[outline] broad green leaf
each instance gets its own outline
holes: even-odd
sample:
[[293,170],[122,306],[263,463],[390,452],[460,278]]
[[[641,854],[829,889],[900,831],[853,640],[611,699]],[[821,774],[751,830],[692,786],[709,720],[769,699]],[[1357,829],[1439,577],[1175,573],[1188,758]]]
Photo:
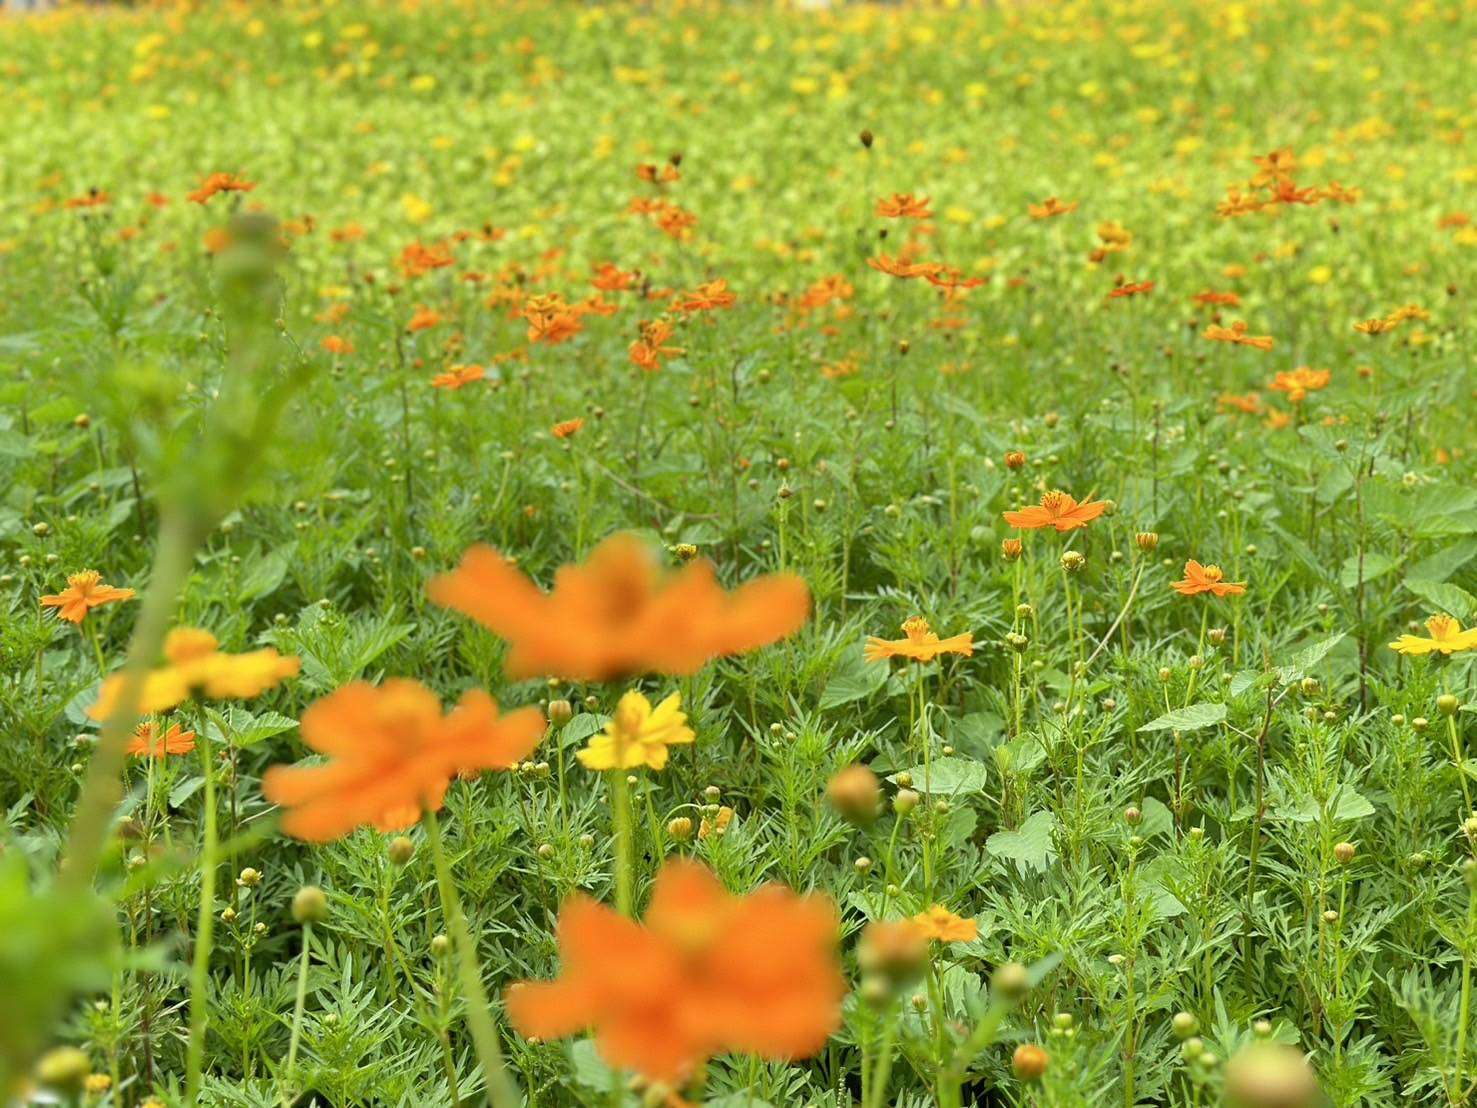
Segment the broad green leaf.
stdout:
[[[984,763],[960,757],[943,757],[932,761],[928,768],[921,763],[906,771],[911,776],[913,789],[936,796],[949,796],[967,792],[977,792],[984,788],[988,779],[988,768]],[[899,774],[893,774],[888,779],[896,783]]]
[[[1351,786],[1343,786],[1334,801],[1330,815],[1334,820],[1345,821],[1363,818],[1374,814],[1375,810],[1371,802]],[[1306,796],[1297,805],[1285,805],[1274,813],[1274,817],[1297,823],[1313,823],[1320,819],[1323,811],[1314,797]]]
[[819,708],[823,711],[869,697],[878,691],[886,682],[889,675],[889,666],[885,661],[866,662],[859,651],[849,654],[829,679],[820,700]]
[[1171,711],[1140,727],[1138,732],[1148,732],[1164,730],[1187,731],[1195,730],[1218,724],[1226,718],[1227,710],[1225,704],[1202,702]]
[[1342,631],[1302,648],[1285,663],[1278,667],[1278,675],[1282,683],[1286,684],[1302,679],[1328,655],[1345,637],[1346,633]]
[[1409,579],[1404,582],[1407,589],[1426,602],[1435,611],[1444,612],[1464,621],[1468,620],[1477,609],[1477,598],[1459,586],[1445,582],[1425,579]]
[[1340,584],[1347,589],[1355,589],[1361,580],[1367,583],[1388,573],[1398,566],[1399,561],[1383,553],[1372,551],[1366,551],[1361,558],[1358,554],[1350,555],[1343,564],[1339,576]]
[[1466,539],[1443,549],[1409,567],[1407,577],[1414,580],[1446,581],[1477,554],[1477,539]]
[[1044,872],[1055,855],[1052,834],[1056,824],[1056,817],[1046,810],[1032,814],[1026,819],[1019,829],[999,831],[989,837],[985,845],[991,855],[1014,861],[1021,866]]

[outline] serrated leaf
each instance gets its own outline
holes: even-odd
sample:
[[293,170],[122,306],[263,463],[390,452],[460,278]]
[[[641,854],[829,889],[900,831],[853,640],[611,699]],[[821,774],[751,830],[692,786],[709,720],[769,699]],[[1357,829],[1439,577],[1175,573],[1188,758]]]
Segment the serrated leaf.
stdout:
[[1140,727],[1138,732],[1150,732],[1163,730],[1190,731],[1218,724],[1226,718],[1227,710],[1224,703],[1202,702],[1171,711]]
[[583,741],[603,729],[611,717],[603,714],[586,712],[575,715],[563,729],[559,739],[560,748],[565,748]]
[[890,667],[884,662],[866,662],[858,651],[849,654],[829,679],[820,699],[819,708],[823,711],[869,697],[878,691],[887,681]]
[[[1371,802],[1351,786],[1343,786],[1339,791],[1330,815],[1332,819],[1339,821],[1355,820],[1375,814],[1375,809]],[[1274,813],[1274,817],[1298,823],[1314,823],[1322,816],[1322,809],[1314,797],[1307,796],[1295,806],[1284,806]]]
[[999,831],[989,837],[985,845],[991,855],[1014,861],[1021,866],[1044,872],[1052,859],[1056,856],[1052,836],[1056,823],[1055,815],[1046,811],[1033,813],[1018,829]]

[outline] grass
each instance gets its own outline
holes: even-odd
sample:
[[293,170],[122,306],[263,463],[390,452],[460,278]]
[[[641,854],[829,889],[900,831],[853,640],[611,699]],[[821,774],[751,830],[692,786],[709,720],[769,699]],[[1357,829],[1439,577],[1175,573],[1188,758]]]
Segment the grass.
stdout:
[[[1474,184],[1471,3],[1281,2],[838,7],[303,2],[214,7],[75,8],[0,22],[0,353],[0,1082],[12,1095],[38,1080],[90,1105],[469,1104],[561,1105],[658,1103],[667,1094],[714,1106],[1274,1104],[1247,1091],[1252,1064],[1297,1087],[1301,1063],[1244,1053],[1259,1041],[1295,1045],[1333,1105],[1471,1104],[1477,1081],[1470,992],[1477,953],[1470,652],[1407,658],[1386,646],[1436,613],[1477,620],[1477,508],[1470,427]],[[793,1062],[721,1053],[680,1089],[636,1088],[585,1038],[530,1041],[508,1025],[503,988],[559,972],[554,921],[572,893],[644,910],[663,859],[696,857],[736,894],[771,880],[834,902],[848,996],[826,1046]],[[487,541],[541,584],[616,531],[636,531],[671,563],[710,558],[725,587],[784,571],[808,583],[812,616],[795,635],[682,676],[588,682],[508,678],[505,640],[427,598],[427,582]],[[549,737],[510,771],[451,783],[442,812],[396,836],[366,829],[319,847],[282,834],[262,774],[311,753],[297,727],[308,707],[351,682],[413,676],[450,703],[472,688],[555,715]],[[166,716],[199,736],[194,755],[126,758],[127,723],[88,717],[104,674],[154,664],[166,629],[207,627],[227,652],[275,648],[302,668],[254,698],[189,702]],[[697,738],[661,769],[602,779],[574,758],[629,688],[681,699]],[[917,981],[889,988],[856,962],[862,928],[938,905],[977,925],[973,940],[935,943]],[[926,664],[864,661],[862,644],[917,614],[974,650]],[[1112,505],[1084,529],[1019,531],[1001,517],[1055,489]],[[139,594],[70,624],[39,604],[84,568]],[[882,816],[849,823],[825,795],[836,773],[860,762],[882,779]],[[1169,587],[1188,559],[1217,564],[1246,594],[1180,596]],[[949,290],[867,265],[881,256],[940,263],[981,284]],[[1216,213],[1263,168],[1299,193],[1243,215]],[[543,294],[577,306],[577,334],[536,337]],[[672,321],[654,372],[633,363],[640,322]],[[930,198],[928,219],[877,215],[894,192]],[[237,173],[255,187],[186,200],[210,173]],[[720,278],[733,305],[678,308]],[[1206,337],[1239,321],[1271,350]],[[591,287],[603,263],[634,274],[628,289]],[[1277,389],[1273,378],[1302,365],[1330,373]],[[474,364],[461,388],[431,381]]]

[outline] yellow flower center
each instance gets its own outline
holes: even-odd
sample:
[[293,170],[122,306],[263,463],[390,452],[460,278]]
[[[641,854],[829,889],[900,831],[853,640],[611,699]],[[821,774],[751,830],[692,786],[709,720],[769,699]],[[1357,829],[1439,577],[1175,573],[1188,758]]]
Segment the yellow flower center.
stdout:
[[1211,582],[1220,582],[1223,578],[1223,570],[1217,565],[1212,564],[1204,567],[1204,575],[1207,580]]

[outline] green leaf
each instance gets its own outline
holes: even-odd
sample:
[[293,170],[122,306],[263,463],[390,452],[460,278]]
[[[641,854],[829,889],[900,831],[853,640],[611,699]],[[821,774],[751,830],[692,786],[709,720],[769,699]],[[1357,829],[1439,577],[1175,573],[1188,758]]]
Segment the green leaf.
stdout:
[[1139,732],[1148,732],[1164,730],[1191,731],[1218,724],[1226,718],[1227,710],[1225,704],[1202,702],[1168,712],[1147,724],[1139,728]]
[[[1345,821],[1359,819],[1375,814],[1375,809],[1371,802],[1351,786],[1342,786],[1339,791],[1329,814],[1335,821]],[[1294,806],[1290,805],[1282,807],[1275,813],[1275,817],[1298,823],[1314,823],[1322,817],[1322,809],[1315,798],[1310,795]]]
[[1464,621],[1468,620],[1477,609],[1477,598],[1459,586],[1445,582],[1425,579],[1407,579],[1404,583],[1408,590],[1427,602],[1434,610],[1446,613]]
[[1278,673],[1281,683],[1286,684],[1300,680],[1329,654],[1346,636],[1346,632],[1338,632],[1333,635],[1301,649],[1284,664],[1279,666]]
[[565,748],[583,741],[603,729],[611,717],[603,714],[586,712],[574,716],[564,728],[559,738],[560,747]]
[[1446,581],[1477,554],[1477,539],[1468,539],[1444,548],[1410,567],[1407,576],[1411,579],[1427,580],[1441,582]]
[[270,710],[257,716],[240,707],[231,707],[216,717],[224,724],[224,730],[218,724],[212,723],[212,736],[215,741],[224,742],[228,739],[238,748],[244,749],[296,728],[298,721]]
[[1362,558],[1357,554],[1349,556],[1343,564],[1339,576],[1340,584],[1347,589],[1356,589],[1361,579],[1366,583],[1380,577],[1396,568],[1400,564],[1398,560],[1380,552],[1366,551]]
[[267,596],[276,591],[284,581],[295,550],[295,544],[291,544],[254,558],[247,565],[240,580],[238,601],[247,602]]
[[849,654],[829,679],[820,700],[819,708],[823,711],[869,697],[878,691],[886,682],[889,675],[889,666],[885,661],[867,662],[859,651]]
[[1019,829],[999,831],[989,837],[985,845],[991,855],[1014,861],[1020,866],[1043,872],[1047,869],[1049,861],[1056,856],[1052,835],[1056,822],[1055,816],[1046,810],[1030,815]]
[[178,809],[197,791],[204,785],[204,778],[200,776],[192,776],[179,781],[171,790],[169,796],[169,807]]
[[[913,789],[936,796],[949,796],[967,792],[977,792],[985,787],[988,777],[988,768],[984,763],[960,757],[944,757],[933,761],[930,767],[919,764],[904,772],[911,775]],[[899,774],[892,774],[888,779],[896,784]]]

